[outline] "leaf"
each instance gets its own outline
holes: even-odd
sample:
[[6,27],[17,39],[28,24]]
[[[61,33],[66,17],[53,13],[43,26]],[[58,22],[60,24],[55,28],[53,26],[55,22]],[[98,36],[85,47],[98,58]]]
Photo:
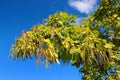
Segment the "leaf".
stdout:
[[108,43],[103,46],[106,48],[111,49],[115,46],[113,44],[109,43]]
[[63,22],[62,21],[58,21],[58,23],[62,26],[63,26]]
[[59,64],[60,64],[59,60],[57,59],[56,58],[56,63]]
[[92,43],[90,44],[89,45],[90,48],[94,48],[94,43]]
[[117,14],[113,14],[113,16],[115,19],[118,15]]

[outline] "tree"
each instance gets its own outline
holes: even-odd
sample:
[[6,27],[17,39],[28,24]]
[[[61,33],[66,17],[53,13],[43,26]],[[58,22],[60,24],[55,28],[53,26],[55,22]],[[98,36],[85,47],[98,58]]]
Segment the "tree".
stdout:
[[82,23],[79,27],[74,20],[78,17],[74,15],[70,15],[64,12],[59,12],[49,16],[48,19],[46,19],[44,24],[37,25],[30,29],[30,31],[24,32],[23,32],[21,36],[16,39],[16,43],[11,47],[11,57],[16,59],[20,58],[25,59],[35,57],[37,61],[45,61],[46,63],[50,63],[55,62],[59,64],[59,60],[63,61],[64,63],[69,62],[71,62],[72,66],[75,66],[81,70],[79,71],[85,74],[82,78],[84,80],[106,80],[104,79],[111,80],[119,80],[120,78],[120,63],[119,59],[120,37],[120,5],[119,0],[101,0],[100,6],[98,8],[95,13],[92,14],[88,16],[88,19],[82,19]]

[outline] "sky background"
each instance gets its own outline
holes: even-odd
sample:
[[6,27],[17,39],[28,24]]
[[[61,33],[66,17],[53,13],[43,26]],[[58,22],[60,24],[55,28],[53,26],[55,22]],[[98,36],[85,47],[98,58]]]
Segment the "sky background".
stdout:
[[46,68],[44,64],[40,64],[39,66],[36,66],[36,63],[34,59],[22,61],[23,60],[17,60],[19,61],[12,60],[9,58],[10,52],[10,46],[15,43],[15,38],[21,35],[22,31],[26,31],[30,30],[31,27],[38,24],[43,23],[43,20],[49,16],[49,15],[59,11],[64,11],[69,13],[70,14],[74,14],[78,15],[79,19],[78,17],[77,22],[79,23],[82,17],[87,17],[87,14],[89,14],[93,12],[96,8],[99,3],[98,0],[75,0],[77,1],[71,0],[0,0],[0,80],[80,80],[81,76],[81,75],[76,67],[70,66],[70,64],[69,63],[63,64],[57,65],[59,64],[51,64],[49,68]]

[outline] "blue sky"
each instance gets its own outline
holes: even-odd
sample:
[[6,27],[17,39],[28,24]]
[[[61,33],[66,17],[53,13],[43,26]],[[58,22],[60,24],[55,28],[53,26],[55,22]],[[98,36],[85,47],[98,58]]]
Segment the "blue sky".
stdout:
[[49,15],[59,11],[63,11],[67,12],[71,14],[75,14],[79,16],[80,17],[76,20],[79,21],[80,21],[81,17],[86,17],[87,15],[95,10],[98,3],[96,0],[84,0],[86,1],[81,0],[77,0],[77,2],[72,0],[0,0],[0,42],[0,80],[80,80],[81,76],[81,75],[76,67],[70,66],[70,64],[61,64],[59,65],[55,64],[51,64],[49,69],[48,67],[48,69],[42,64],[38,66],[36,66],[36,64],[35,60],[24,60],[26,61],[19,60],[17,61],[9,59],[10,51],[10,46],[15,43],[15,38],[19,36],[23,30],[26,31],[27,31],[33,26],[42,23],[44,19],[48,17]]

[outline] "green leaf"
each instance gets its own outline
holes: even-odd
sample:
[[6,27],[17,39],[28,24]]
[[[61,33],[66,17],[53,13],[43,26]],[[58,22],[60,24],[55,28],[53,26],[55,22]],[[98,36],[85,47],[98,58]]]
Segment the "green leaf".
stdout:
[[111,49],[115,46],[111,43],[107,43],[107,45],[106,43],[104,47],[110,49]]

